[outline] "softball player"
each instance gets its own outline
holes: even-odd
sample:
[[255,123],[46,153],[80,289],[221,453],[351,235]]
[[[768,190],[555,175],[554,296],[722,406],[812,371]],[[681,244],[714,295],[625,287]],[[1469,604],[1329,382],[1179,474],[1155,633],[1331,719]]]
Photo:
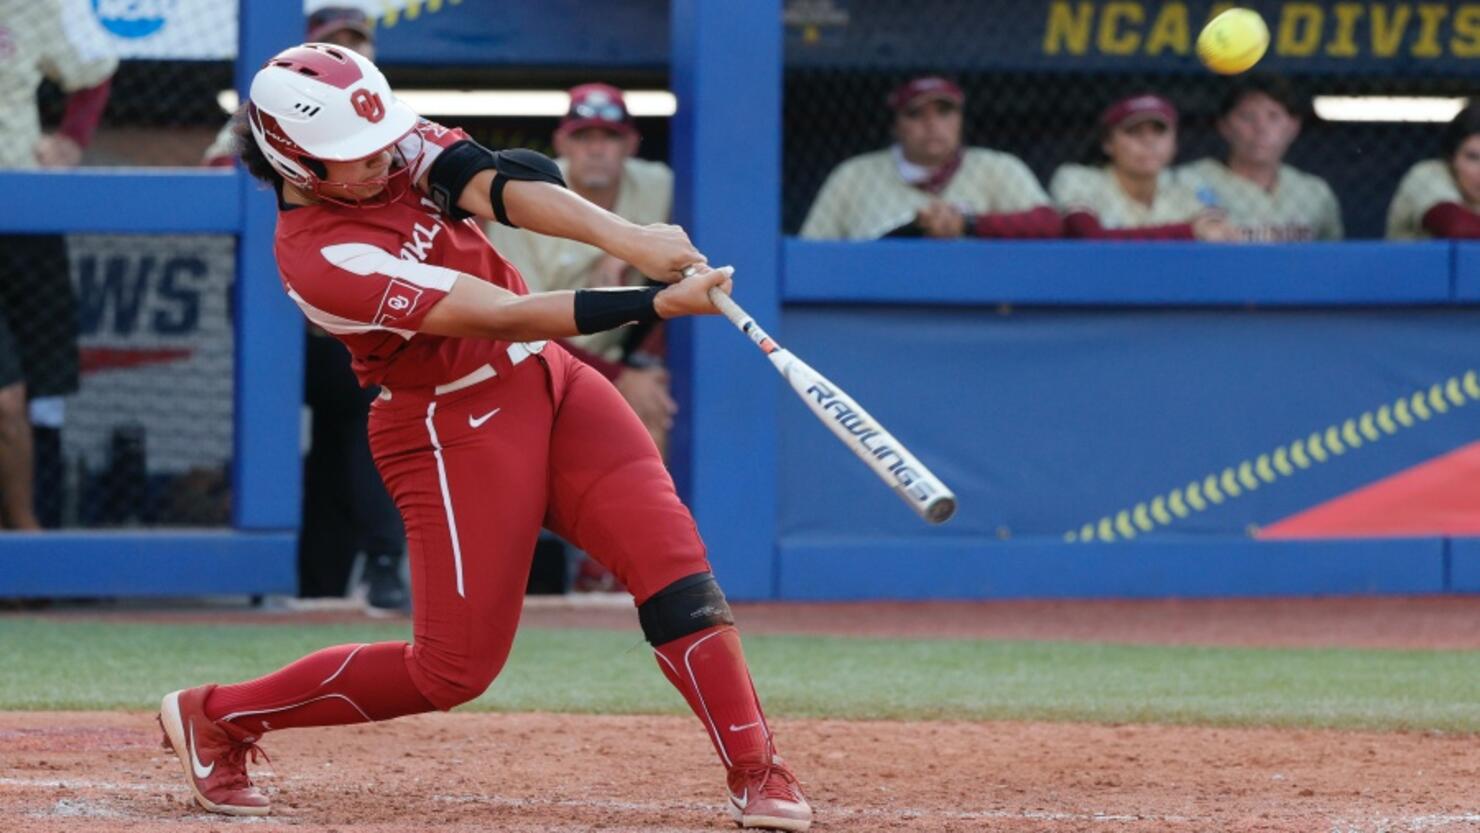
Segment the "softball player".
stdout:
[[1480,103],[1471,103],[1455,116],[1441,135],[1441,157],[1421,161],[1413,165],[1403,177],[1389,206],[1387,222],[1387,239],[1408,240],[1435,238],[1480,239]]
[[[264,733],[278,729],[358,723],[453,707],[481,695],[503,666],[512,643],[537,533],[546,525],[609,567],[634,596],[641,625],[662,670],[701,719],[726,769],[731,812],[742,827],[806,831],[813,815],[796,778],[779,757],[751,682],[731,612],[709,568],[703,543],[645,429],[608,381],[547,340],[677,316],[715,313],[707,290],[730,291],[730,269],[712,270],[677,226],[631,224],[567,191],[553,161],[529,150],[488,151],[457,130],[422,120],[396,98],[375,65],[348,49],[310,43],[278,53],[255,76],[243,115],[251,136],[242,149],[247,168],[276,187],[280,209],[274,248],[285,289],[309,319],[347,344],[361,382],[383,388],[369,419],[370,442],[377,466],[405,521],[413,583],[414,641],[328,647],[255,681],[174,691],[163,698],[159,720],[201,806],[232,815],[266,815],[270,800],[248,778],[246,764]],[[487,243],[477,217],[592,244],[668,283],[667,287],[527,294],[523,278]]]

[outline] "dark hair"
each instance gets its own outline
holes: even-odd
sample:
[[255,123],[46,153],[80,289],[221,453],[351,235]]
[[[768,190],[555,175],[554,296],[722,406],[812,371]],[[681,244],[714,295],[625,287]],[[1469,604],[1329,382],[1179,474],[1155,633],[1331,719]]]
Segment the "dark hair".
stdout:
[[282,176],[273,168],[265,155],[257,144],[248,123],[246,112],[247,105],[244,101],[233,115],[230,124],[230,130],[233,137],[232,150],[239,157],[251,176],[271,186],[280,187],[283,181]]
[[[271,164],[257,143],[249,125],[246,113],[247,103],[242,103],[232,117],[229,127],[233,137],[232,150],[253,177],[275,188],[280,188],[284,180],[282,176]],[[315,159],[302,159],[319,177],[328,175],[321,162]]]
[[1461,146],[1470,136],[1480,133],[1480,102],[1471,100],[1454,118],[1445,128],[1441,136],[1441,147],[1442,157],[1446,160],[1452,160]]
[[1218,119],[1226,117],[1245,97],[1255,94],[1263,94],[1281,105],[1291,116],[1302,118],[1307,114],[1309,107],[1306,98],[1294,90],[1287,80],[1280,76],[1256,74],[1237,78],[1228,87],[1219,105],[1218,112]]

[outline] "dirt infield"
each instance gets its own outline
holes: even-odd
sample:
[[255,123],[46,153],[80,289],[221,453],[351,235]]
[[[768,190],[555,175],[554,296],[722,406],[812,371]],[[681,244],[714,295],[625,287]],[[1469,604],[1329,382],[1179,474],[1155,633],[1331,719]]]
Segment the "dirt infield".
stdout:
[[[191,806],[177,759],[160,749],[152,715],[136,713],[0,713],[0,833],[229,830],[365,833],[385,831],[709,831],[733,829],[722,807],[722,776],[697,721],[689,717],[600,717],[541,714],[436,714],[371,726],[284,732],[267,738],[273,763],[255,770],[276,804],[267,820],[234,820],[204,815]],[[782,720],[777,734],[818,807],[817,831],[1004,831],[1008,833],[1196,833],[1234,831],[1369,833],[1480,831],[1480,737],[1434,734],[1005,722],[895,722]],[[741,605],[736,611],[746,632],[1254,645],[1480,649],[1480,598],[1462,598],[868,605]],[[53,610],[42,616],[150,621],[275,622],[357,620],[354,612],[261,613],[239,608],[203,610]],[[525,626],[637,628],[629,604],[533,601],[525,610]]]
[[[269,737],[274,763],[258,771],[276,806],[269,820],[224,820],[191,808],[177,759],[160,749],[151,715],[133,713],[0,713],[0,827],[11,833],[47,831],[278,830],[353,833],[376,831],[715,831],[733,828],[723,810],[721,773],[693,718],[461,714],[419,716],[377,726],[295,731]],[[1427,735],[1022,723],[784,721],[777,730],[819,808],[817,831],[1099,831],[1103,833],[1202,833],[1206,831],[1470,831],[1480,829],[1474,786],[1480,782],[1480,753],[1474,738]]]

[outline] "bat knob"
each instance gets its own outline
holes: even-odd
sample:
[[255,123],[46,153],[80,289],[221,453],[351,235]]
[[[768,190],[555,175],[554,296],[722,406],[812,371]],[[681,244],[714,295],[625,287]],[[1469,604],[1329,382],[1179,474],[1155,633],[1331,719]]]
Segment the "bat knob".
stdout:
[[690,278],[697,274],[698,267],[694,265],[689,265],[682,270],[681,274],[683,278]]
[[942,496],[927,506],[925,510],[925,519],[932,524],[941,524],[946,522],[955,514],[957,507],[957,500],[952,496]]

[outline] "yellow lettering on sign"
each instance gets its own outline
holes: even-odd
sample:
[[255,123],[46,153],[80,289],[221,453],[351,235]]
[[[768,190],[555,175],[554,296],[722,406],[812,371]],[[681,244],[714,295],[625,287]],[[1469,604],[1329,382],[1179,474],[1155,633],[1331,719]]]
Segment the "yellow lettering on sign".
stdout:
[[1097,42],[1098,49],[1101,53],[1109,55],[1129,55],[1134,53],[1140,45],[1141,40],[1139,32],[1134,30],[1122,31],[1122,20],[1135,25],[1144,24],[1145,16],[1144,10],[1138,2],[1113,2],[1105,5],[1101,13]]
[[1394,11],[1385,4],[1371,4],[1371,24],[1372,46],[1374,55],[1380,57],[1391,57],[1395,55],[1405,33],[1412,14],[1411,6],[1407,4],[1399,4]]
[[1449,10],[1446,4],[1422,3],[1418,8],[1421,21],[1420,33],[1410,52],[1416,57],[1427,58],[1439,57],[1443,54],[1438,41],[1438,32],[1440,24],[1448,16]]
[[1324,54],[1335,57],[1354,57],[1359,53],[1354,38],[1356,25],[1365,10],[1361,3],[1336,3],[1332,10],[1336,17],[1336,29],[1333,37],[1327,46]]
[[1186,54],[1190,47],[1190,33],[1188,15],[1186,5],[1181,2],[1168,2],[1160,11],[1146,40],[1145,51],[1147,55],[1158,55],[1169,48],[1175,54]]
[[1090,2],[1080,2],[1076,4],[1055,0],[1050,6],[1043,47],[1045,54],[1059,54],[1063,50],[1074,55],[1084,55],[1088,49],[1090,32],[1093,19],[1094,9]]
[[1318,4],[1309,2],[1291,2],[1283,6],[1278,32],[1277,55],[1308,56],[1314,54],[1320,42],[1324,20],[1324,11]]
[[1453,23],[1454,35],[1451,45],[1451,52],[1456,57],[1480,57],[1480,4],[1464,4],[1456,14]]

